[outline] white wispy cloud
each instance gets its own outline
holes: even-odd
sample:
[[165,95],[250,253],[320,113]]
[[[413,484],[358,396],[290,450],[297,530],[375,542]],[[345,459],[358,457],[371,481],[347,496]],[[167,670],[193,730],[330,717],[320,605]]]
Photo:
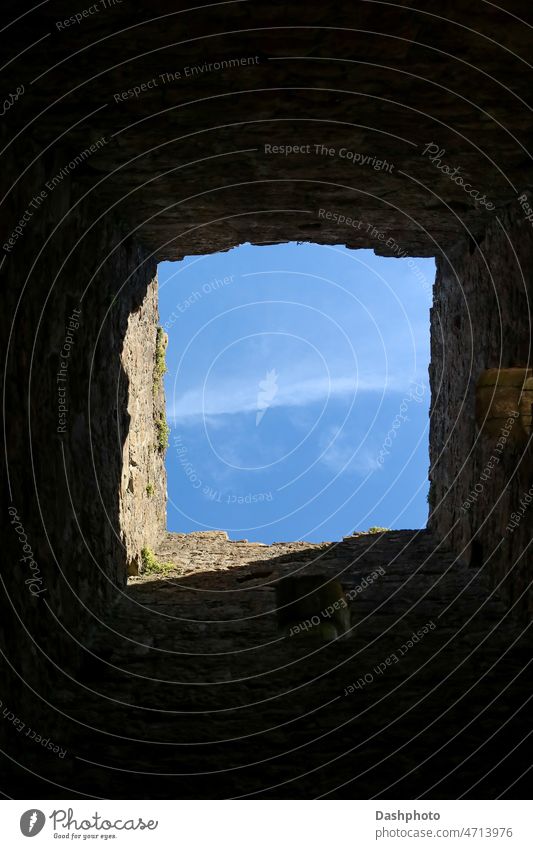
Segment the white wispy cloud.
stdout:
[[[279,370],[277,393],[270,403],[270,407],[300,407],[325,400],[350,396],[357,392],[376,391],[380,392],[387,388],[402,392],[410,384],[402,378],[401,385],[389,375],[386,385],[383,375],[355,377],[338,376],[331,379],[307,377],[298,379],[288,375],[284,380],[283,370]],[[205,416],[212,417],[257,412],[257,377],[246,380],[228,380],[204,391],[201,387],[188,390],[168,404],[170,408],[169,417],[173,422],[183,422]]]

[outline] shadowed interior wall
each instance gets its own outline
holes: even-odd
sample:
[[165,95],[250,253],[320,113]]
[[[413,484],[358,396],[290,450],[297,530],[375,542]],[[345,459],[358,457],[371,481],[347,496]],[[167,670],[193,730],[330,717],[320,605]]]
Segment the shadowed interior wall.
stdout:
[[[6,613],[2,618],[2,647],[17,673],[46,698],[50,680],[57,682],[59,670],[71,671],[80,660],[78,641],[83,638],[92,615],[98,616],[125,583],[129,563],[138,563],[142,545],[153,546],[165,525],[166,483],[163,452],[158,449],[155,420],[165,405],[161,388],[154,393],[153,378],[158,314],[155,261],[110,217],[105,216],[93,226],[97,214],[85,201],[77,205],[79,194],[67,179],[35,214],[34,228],[21,237],[0,316],[3,355],[7,357],[5,391],[6,485],[3,492],[2,590]],[[48,179],[50,171],[39,161],[21,182],[12,205],[36,196]],[[16,699],[18,706],[27,704],[28,692]],[[1,698],[10,707],[9,686]],[[38,699],[30,710],[33,717],[38,709]],[[154,491],[146,492],[149,480]]]
[[[227,249],[239,243],[296,240],[370,248],[383,255],[437,256],[438,278],[433,318],[431,524],[442,535],[450,534],[457,556],[469,557],[472,536],[482,543],[473,561],[490,556],[521,492],[531,485],[531,467],[525,459],[498,502],[502,482],[510,480],[515,460],[508,452],[474,508],[463,513],[460,507],[492,448],[476,436],[473,385],[482,369],[498,365],[527,364],[530,344],[531,230],[517,196],[533,183],[527,147],[531,137],[529,32],[520,19],[530,14],[530,3],[514,0],[503,9],[462,0],[439,3],[439,12],[377,3],[307,3],[305,9],[285,3],[226,3],[185,13],[167,0],[118,4],[67,29],[56,24],[72,15],[72,2],[51,2],[21,16],[20,3],[4,3],[4,19],[17,21],[2,34],[7,57],[4,92],[24,91],[2,117],[2,241],[0,341],[6,364],[3,399],[5,484],[3,490],[3,648],[11,664],[42,695],[55,674],[43,651],[64,671],[76,666],[87,624],[83,605],[98,614],[123,588],[129,564],[164,524],[165,484],[162,455],[153,452],[156,419],[164,400],[152,387],[157,325],[156,261]],[[508,592],[516,599],[528,584],[530,519],[506,537],[487,565],[496,581],[509,571]],[[66,370],[67,411],[62,434],[58,434],[58,373],[69,317],[80,309]],[[481,204],[449,175],[455,166],[493,207]],[[184,68],[222,60],[233,64],[187,76]],[[433,144],[449,171],[427,155]],[[157,83],[135,94],[134,88],[155,79]],[[35,567],[22,560],[29,545]],[[464,235],[471,232],[483,253]]]
[[457,556],[489,571],[496,585],[501,583],[508,600],[523,611],[531,612],[531,529],[533,518],[526,509],[515,528],[512,517],[521,507],[533,484],[533,457],[531,441],[516,443],[512,427],[510,434],[487,435],[476,423],[475,406],[476,384],[484,369],[531,366],[531,303],[533,296],[533,224],[525,219],[522,211],[516,207],[501,212],[489,225],[478,246],[471,240],[463,240],[444,256],[437,256],[437,271],[431,327],[432,339],[430,375],[432,396],[430,446],[431,480],[429,526],[441,537],[449,539]]

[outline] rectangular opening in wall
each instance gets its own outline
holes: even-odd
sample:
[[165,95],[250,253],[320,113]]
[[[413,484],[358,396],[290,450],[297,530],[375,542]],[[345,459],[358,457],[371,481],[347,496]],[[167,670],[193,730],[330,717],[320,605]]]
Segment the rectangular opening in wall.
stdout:
[[377,257],[372,251],[305,243],[286,243],[264,246],[246,244],[224,253],[190,257],[159,265],[159,305],[161,326],[168,336],[165,381],[169,442],[166,459],[168,478],[168,530],[178,532],[225,530],[231,538],[268,543],[285,540],[332,540],[372,528],[421,528],[427,522],[429,401],[429,314],[435,270],[434,259]]

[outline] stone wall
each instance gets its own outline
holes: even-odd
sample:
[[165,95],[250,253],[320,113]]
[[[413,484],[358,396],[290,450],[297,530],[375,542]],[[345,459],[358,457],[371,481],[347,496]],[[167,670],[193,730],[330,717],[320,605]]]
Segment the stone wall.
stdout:
[[[226,249],[245,241],[307,240],[375,249],[395,256],[389,238],[410,255],[429,256],[454,244],[467,227],[480,235],[493,210],[508,204],[531,180],[531,165],[527,155],[531,132],[530,28],[531,2],[524,0],[489,5],[468,0],[439,0],[437,14],[424,5],[322,0],[318,3],[234,2],[184,8],[170,0],[141,0],[109,4],[72,27],[60,28],[73,13],[72,0],[43,3],[21,16],[19,0],[4,0],[6,63],[4,70],[4,94],[26,88],[4,117],[10,136],[20,132],[25,147],[31,134],[37,135],[43,149],[63,149],[62,167],[92,143],[101,147],[89,157],[82,177],[87,187],[99,180],[98,195],[138,232],[141,241],[165,260]],[[478,204],[444,169],[461,174],[491,205]],[[430,158],[428,148],[442,151],[438,163]]]
[[[526,364],[529,351],[532,254],[531,231],[515,199],[533,180],[526,150],[531,134],[529,54],[529,2],[514,0],[508,10],[459,0],[444,0],[439,18],[408,5],[341,2],[307,4],[304,17],[296,4],[272,2],[252,4],[233,3],[183,12],[167,0],[117,4],[64,31],[56,24],[72,14],[71,0],[56,0],[21,15],[19,2],[4,3],[6,63],[0,133],[2,156],[0,349],[5,367],[3,382],[4,451],[0,452],[4,527],[1,566],[3,605],[1,645],[14,669],[41,695],[78,662],[89,616],[107,609],[164,521],[165,479],[154,424],[164,406],[161,391],[153,392],[153,360],[156,342],[155,261],[227,249],[246,240],[259,244],[290,239],[373,248],[382,254],[441,255],[433,316],[431,524],[464,557],[484,562],[499,543],[490,567],[496,580],[509,573],[508,592],[517,599],[527,581],[528,514],[512,534],[504,533],[511,512],[531,483],[530,455],[519,463],[510,446],[477,504],[463,513],[461,505],[482,472],[493,447],[478,436],[474,421],[474,385],[479,372],[490,366]],[[481,206],[449,174],[458,168],[492,205]],[[219,69],[186,77],[186,67],[219,62]],[[462,236],[466,228],[477,237],[485,233],[481,251]],[[442,149],[442,168],[427,155],[427,146]],[[154,78],[157,83],[137,96],[128,92]]]
[[[128,398],[129,429],[125,435],[120,493],[120,527],[128,561],[129,574],[138,574],[142,563],[141,552],[144,547],[155,548],[166,525],[166,472],[164,462],[164,449],[159,443],[159,432],[156,424],[165,416],[165,399],[162,378],[154,375],[158,334],[158,302],[157,279],[153,279],[149,284],[146,296],[138,309],[130,315],[122,355],[122,363],[129,386]],[[166,335],[163,335],[159,344],[166,348]]]
[[516,203],[492,221],[478,245],[465,239],[445,255],[438,255],[434,305],[432,312],[432,343],[430,372],[432,396],[430,444],[431,477],[430,506],[430,527],[440,536],[447,537],[458,557],[488,570],[496,584],[501,582],[508,599],[524,610],[532,611],[531,578],[533,553],[530,546],[533,509],[526,510],[516,528],[508,528],[512,513],[517,511],[533,483],[532,444],[516,443],[513,433],[489,436],[477,426],[475,415],[475,391],[478,378],[484,369],[531,366],[531,303],[533,296],[533,229]]
[[[166,484],[162,452],[156,448],[155,415],[165,406],[162,386],[153,392],[153,373],[158,315],[156,261],[127,231],[116,215],[109,215],[67,177],[36,206],[29,205],[64,161],[58,152],[53,157],[41,158],[20,178],[5,207],[6,222],[18,221],[24,209],[32,210],[21,236],[3,260],[3,307],[0,313],[0,335],[5,373],[5,452],[1,454],[3,535],[1,565],[2,617],[0,647],[10,661],[4,667],[3,705],[10,705],[16,687],[18,710],[32,716],[54,682],[61,687],[62,675],[76,668],[83,653],[79,644],[93,615],[99,617],[126,582],[128,566],[137,562],[142,545],[153,545],[165,521]],[[11,175],[22,175],[22,164],[14,154],[4,162]],[[29,682],[39,698],[20,682]]]

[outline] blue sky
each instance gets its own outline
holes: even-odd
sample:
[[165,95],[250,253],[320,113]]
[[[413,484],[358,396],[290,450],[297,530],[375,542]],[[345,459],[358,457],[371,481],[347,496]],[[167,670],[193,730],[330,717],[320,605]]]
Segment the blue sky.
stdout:
[[159,265],[160,322],[169,335],[165,387],[171,436],[166,462],[168,475],[168,529],[174,531],[224,529],[231,538],[269,542],[285,540],[333,540],[374,525],[396,528],[422,528],[427,521],[429,312],[435,268],[433,259],[376,257],[371,250],[350,250],[340,246],[289,243],[269,246],[243,245],[230,251]]

